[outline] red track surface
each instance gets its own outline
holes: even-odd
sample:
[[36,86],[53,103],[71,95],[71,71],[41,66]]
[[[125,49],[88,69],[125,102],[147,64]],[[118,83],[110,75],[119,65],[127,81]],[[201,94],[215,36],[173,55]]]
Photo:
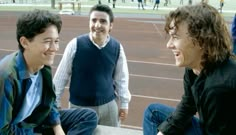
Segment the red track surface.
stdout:
[[[180,98],[183,92],[182,79],[183,73],[183,69],[174,66],[174,57],[171,51],[166,49],[166,43],[168,38],[163,29],[163,20],[156,18],[126,18],[128,17],[122,18],[120,17],[115,19],[114,26],[111,35],[118,39],[124,47],[128,61],[130,76],[130,83],[129,87],[132,95],[132,99],[130,105],[128,119],[121,124],[124,126],[131,126],[131,128],[142,128],[142,123],[143,111],[148,104],[156,102],[167,104],[173,106],[175,106]],[[54,73],[59,63],[67,43],[73,38],[78,35],[89,32],[88,19],[89,18],[80,16],[62,16],[63,20],[63,26],[60,37],[61,39],[60,46],[60,50],[56,56],[53,71]],[[16,21],[17,17],[16,13],[2,12],[1,10],[0,17],[0,58],[13,51],[19,49],[16,40]],[[63,107],[67,108],[68,100],[68,91],[66,91],[63,98]]]

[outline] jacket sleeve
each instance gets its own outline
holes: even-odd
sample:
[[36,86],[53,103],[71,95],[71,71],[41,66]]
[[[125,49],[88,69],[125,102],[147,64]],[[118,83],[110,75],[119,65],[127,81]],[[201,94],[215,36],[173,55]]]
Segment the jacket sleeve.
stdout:
[[191,121],[192,116],[197,112],[194,101],[191,90],[191,85],[189,76],[189,72],[186,68],[185,72],[184,79],[184,94],[181,101],[178,105],[176,109],[158,128],[163,134],[168,135],[172,135],[183,134],[184,130],[184,129]]
[[236,14],[235,14],[232,24],[231,33],[232,31],[232,36],[235,42],[236,40]]
[[42,70],[43,76],[44,74],[43,80],[45,84],[46,85],[48,86],[44,88],[48,91],[48,95],[46,95],[49,99],[50,97],[50,105],[51,109],[49,114],[45,120],[44,119],[44,123],[46,123],[46,125],[52,126],[60,124],[60,115],[55,101],[56,97],[55,92],[55,85],[53,83],[52,79],[51,68],[47,66],[44,66],[46,67]]
[[49,127],[54,126],[60,124],[60,115],[57,107],[55,103],[53,103],[53,106],[48,116],[45,120],[45,121],[47,124],[45,125],[51,126]]
[[13,110],[14,98],[14,94],[13,81],[12,81],[9,79],[4,79],[4,77],[3,77],[1,78],[0,79],[0,115],[0,135],[8,135],[13,134],[22,135],[24,134],[23,129],[18,127],[17,125],[13,124],[12,123],[13,118],[12,116]]

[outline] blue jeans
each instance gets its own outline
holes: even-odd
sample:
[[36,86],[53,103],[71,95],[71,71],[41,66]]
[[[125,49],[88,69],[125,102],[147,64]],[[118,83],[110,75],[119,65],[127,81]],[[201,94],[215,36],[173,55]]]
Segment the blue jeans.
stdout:
[[[61,116],[60,115],[61,125],[62,127],[66,135],[92,135],[93,133],[93,132],[97,126],[97,117],[96,112],[91,109],[67,109],[65,110],[61,110],[59,111]],[[35,129],[37,133],[41,133],[44,135],[54,135],[52,128],[42,128],[40,127]]]
[[[150,104],[145,110],[143,120],[143,135],[157,135],[158,131],[158,126],[164,121],[165,121],[168,116],[174,111],[175,111],[175,108],[161,104]],[[194,117],[192,119],[192,124],[188,126],[188,127],[186,130],[185,135],[202,135],[202,130],[201,130],[198,118]]]

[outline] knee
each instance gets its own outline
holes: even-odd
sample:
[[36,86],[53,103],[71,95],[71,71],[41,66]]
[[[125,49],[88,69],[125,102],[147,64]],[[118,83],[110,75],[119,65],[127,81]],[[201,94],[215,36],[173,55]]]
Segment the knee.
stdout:
[[94,121],[98,121],[98,117],[96,111],[92,110],[94,109],[84,108],[86,109],[82,109],[86,112],[87,116],[87,119],[94,120]]
[[144,117],[148,117],[151,116],[153,108],[155,108],[153,107],[157,105],[155,104],[151,104],[147,106],[144,111]]
[[148,105],[149,106],[145,109],[144,113],[144,117],[150,117],[154,114],[153,113],[158,111],[161,105],[162,104],[156,103],[155,103]]

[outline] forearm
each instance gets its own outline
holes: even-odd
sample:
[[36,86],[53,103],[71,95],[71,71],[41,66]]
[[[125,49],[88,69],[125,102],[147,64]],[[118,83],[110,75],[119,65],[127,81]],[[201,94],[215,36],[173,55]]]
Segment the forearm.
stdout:
[[159,133],[156,135],[165,135],[161,132],[157,132]]
[[158,130],[162,132],[164,134],[174,135],[177,134],[183,134],[185,127],[189,124],[191,124],[191,120],[193,116],[194,113],[192,112],[196,112],[194,107],[192,108],[187,107],[191,104],[187,105],[186,103],[186,99],[184,98],[182,98],[182,100],[173,113],[158,127]]
[[65,134],[60,124],[53,126],[53,130],[55,134],[56,135],[65,135]]

